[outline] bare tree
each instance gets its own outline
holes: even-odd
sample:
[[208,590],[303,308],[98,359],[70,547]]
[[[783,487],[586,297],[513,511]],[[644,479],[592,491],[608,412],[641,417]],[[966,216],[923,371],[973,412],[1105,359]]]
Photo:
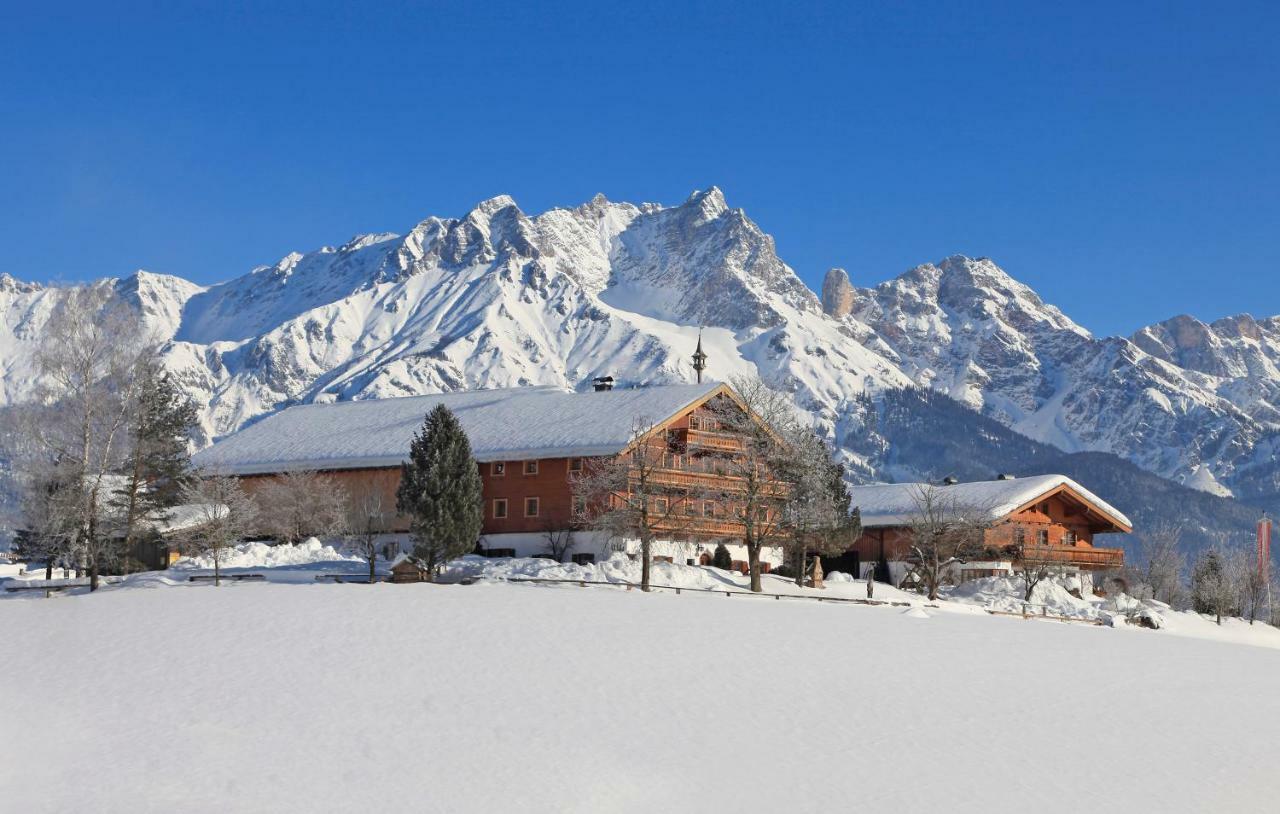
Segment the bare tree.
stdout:
[[308,469],[279,474],[263,484],[256,493],[264,531],[282,542],[293,544],[312,536],[331,537],[344,533],[348,518],[348,496],[339,483],[331,477]]
[[924,485],[917,489],[913,499],[915,505],[910,520],[910,555],[913,571],[920,580],[930,600],[937,600],[940,584],[951,566],[982,554],[984,550],[985,532],[990,527],[989,514],[983,507],[970,505],[962,501],[946,486]]
[[743,542],[747,550],[751,592],[762,592],[760,557],[764,547],[784,544],[788,536],[785,504],[791,491],[782,474],[788,467],[792,453],[786,439],[793,435],[797,416],[789,400],[783,393],[771,390],[759,378],[735,378],[732,383],[739,400],[723,398],[711,403],[721,430],[740,439],[741,450],[724,458],[724,473],[732,479],[720,496],[720,501],[731,518],[744,527]]
[[1138,535],[1139,566],[1130,577],[1130,582],[1135,575],[1149,588],[1152,598],[1172,605],[1177,604],[1183,593],[1183,575],[1186,568],[1186,556],[1182,548],[1183,529],[1180,524],[1168,522],[1157,522]]
[[1241,613],[1252,625],[1264,609],[1269,597],[1269,569],[1263,564],[1257,563],[1253,553],[1241,548],[1235,556],[1237,561],[1234,567],[1237,572]]
[[1253,564],[1249,555],[1242,548],[1230,546],[1220,540],[1202,554],[1197,561],[1192,574],[1192,589],[1194,608],[1197,612],[1214,615],[1217,623],[1221,625],[1223,617],[1235,615],[1241,607],[1243,588],[1248,572]]
[[639,539],[642,567],[640,588],[645,591],[650,591],[653,543],[660,538],[678,539],[689,534],[699,519],[698,505],[701,501],[702,493],[687,486],[676,486],[665,474],[671,470],[666,440],[659,425],[648,419],[639,419],[633,427],[628,447],[618,456],[587,459],[583,464],[583,470],[572,482],[573,497],[580,510],[582,525],[615,540]]
[[792,451],[782,475],[791,487],[783,508],[786,533],[783,538],[784,551],[792,565],[796,586],[803,586],[807,571],[806,556],[811,553],[820,555],[841,554],[849,548],[860,534],[861,527],[856,515],[850,512],[851,497],[843,478],[843,467],[832,461],[830,447],[809,427],[795,425],[787,442]]
[[246,494],[237,478],[208,472],[195,473],[185,495],[185,501],[195,507],[196,515],[194,523],[177,535],[189,552],[207,555],[213,559],[215,587],[220,584],[220,569],[224,551],[242,540],[252,532],[258,509],[255,501]]
[[548,512],[543,521],[543,535],[545,542],[544,552],[558,562],[563,562],[571,550],[576,546],[574,521],[569,521],[556,513]]
[[57,467],[62,484],[75,498],[72,514],[76,525],[72,545],[77,565],[89,568],[91,590],[97,588],[100,569],[114,553],[110,548],[111,536],[106,530],[110,492],[108,477],[120,469],[128,452],[130,412],[136,409],[143,363],[157,352],[154,343],[148,341],[137,313],[116,297],[110,284],[102,283],[68,290],[55,307],[45,327],[45,336],[34,357],[39,378],[31,407],[20,414],[27,418],[23,430],[45,465]]
[[1036,586],[1050,577],[1061,572],[1061,563],[1052,559],[1048,549],[1042,546],[1032,546],[1024,543],[1012,546],[1016,573],[1022,578],[1024,585],[1024,602],[1030,602]]
[[349,503],[348,519],[345,524],[354,549],[367,561],[369,570],[368,579],[371,584],[376,581],[376,562],[379,552],[379,537],[386,533],[390,525],[393,513],[388,507],[383,491],[376,482],[367,484],[355,492]]

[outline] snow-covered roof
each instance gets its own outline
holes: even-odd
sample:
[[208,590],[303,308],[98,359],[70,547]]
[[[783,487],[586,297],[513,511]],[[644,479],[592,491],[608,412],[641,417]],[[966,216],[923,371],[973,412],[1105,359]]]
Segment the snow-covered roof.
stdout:
[[579,393],[552,387],[530,387],[482,390],[387,399],[302,405],[287,408],[224,439],[193,456],[197,466],[228,474],[263,474],[298,469],[346,469],[396,466],[406,459],[414,432],[419,430],[428,411],[442,403],[455,414],[469,437],[475,459],[482,461],[610,455],[626,447],[638,422],[662,422],[713,394],[722,384],[712,382],[692,385],[664,385]]
[[946,485],[934,485],[919,483],[881,484],[853,487],[851,491],[853,505],[859,508],[863,526],[869,528],[909,525],[917,510],[922,489],[934,488],[946,500],[958,508],[983,511],[991,520],[998,520],[1053,490],[1064,485],[1118,525],[1127,529],[1133,526],[1125,515],[1065,475],[1048,474],[1013,479],[969,482]]
[[178,532],[201,525],[225,509],[221,504],[188,503],[170,507],[164,510],[164,519],[153,521],[150,525],[158,533],[162,535]]

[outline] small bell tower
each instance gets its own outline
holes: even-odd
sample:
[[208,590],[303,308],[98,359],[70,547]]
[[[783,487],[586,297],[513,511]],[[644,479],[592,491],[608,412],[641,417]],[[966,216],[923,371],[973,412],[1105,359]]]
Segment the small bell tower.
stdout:
[[701,330],[700,328],[698,339],[697,346],[692,358],[693,360],[693,367],[696,373],[697,383],[701,383],[703,371],[706,368],[707,354],[703,351],[701,343]]

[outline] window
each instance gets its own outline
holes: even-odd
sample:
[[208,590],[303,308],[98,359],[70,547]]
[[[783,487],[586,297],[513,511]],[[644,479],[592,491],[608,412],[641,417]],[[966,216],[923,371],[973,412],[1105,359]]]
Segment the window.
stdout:
[[491,462],[491,475],[494,477],[501,477],[505,475],[505,462]]
[[523,471],[525,475],[537,475],[539,471],[539,462],[535,460],[524,461]]
[[1021,545],[1025,544],[1025,528],[1018,526],[1013,529],[1013,540],[1015,545]]
[[531,518],[539,516],[539,498],[535,497],[527,497],[525,500],[525,517]]
[[699,418],[695,415],[690,415],[688,422],[690,429],[699,429]]
[[657,513],[666,513],[668,509],[668,499],[663,497],[654,498],[654,508]]
[[583,468],[583,462],[581,458],[571,458],[569,461],[569,471],[574,473],[581,472]]
[[505,519],[508,515],[508,500],[503,498],[493,500],[493,517],[496,519]]
[[709,518],[715,516],[715,503],[712,501],[703,501],[703,516]]
[[1042,529],[1037,531],[1037,543],[1040,545],[1047,545],[1049,542],[1049,533],[1047,529]]
[[1064,533],[1064,543],[1069,546],[1074,546],[1077,542],[1077,535],[1075,531],[1069,530]]

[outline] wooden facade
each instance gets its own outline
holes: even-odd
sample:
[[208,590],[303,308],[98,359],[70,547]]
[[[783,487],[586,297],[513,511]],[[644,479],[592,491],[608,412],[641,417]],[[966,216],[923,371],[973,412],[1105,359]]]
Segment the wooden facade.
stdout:
[[[1068,485],[1063,483],[994,520],[984,532],[985,560],[1004,561],[1016,565],[1026,559],[1058,565],[1068,569],[1095,570],[1118,568],[1125,562],[1123,549],[1095,547],[1095,535],[1114,532],[1127,533],[1133,530]],[[907,524],[868,526],[851,550],[861,563],[883,563],[908,560],[912,531]],[[967,576],[987,576],[992,569],[985,566],[975,566]]]
[[[689,502],[688,512],[678,522],[679,539],[699,541],[740,540],[745,532],[733,494],[742,492],[742,486],[732,474],[728,459],[742,453],[744,440],[720,425],[726,410],[743,409],[728,386],[721,386],[697,403],[657,423],[644,441],[659,458],[660,464],[652,473],[653,480],[669,490],[670,500]],[[574,480],[593,459],[576,457],[547,457],[512,460],[486,460],[478,462],[484,505],[482,536],[531,535],[580,526],[583,507],[574,494]],[[372,488],[382,493],[382,505],[393,509],[400,476],[399,467],[321,469],[352,497]],[[275,474],[250,474],[240,476],[246,491],[254,496]],[[407,517],[396,516],[387,531],[401,534],[410,530]],[[782,497],[786,486],[775,482],[765,487]],[[270,512],[270,506],[262,505],[262,512]]]

